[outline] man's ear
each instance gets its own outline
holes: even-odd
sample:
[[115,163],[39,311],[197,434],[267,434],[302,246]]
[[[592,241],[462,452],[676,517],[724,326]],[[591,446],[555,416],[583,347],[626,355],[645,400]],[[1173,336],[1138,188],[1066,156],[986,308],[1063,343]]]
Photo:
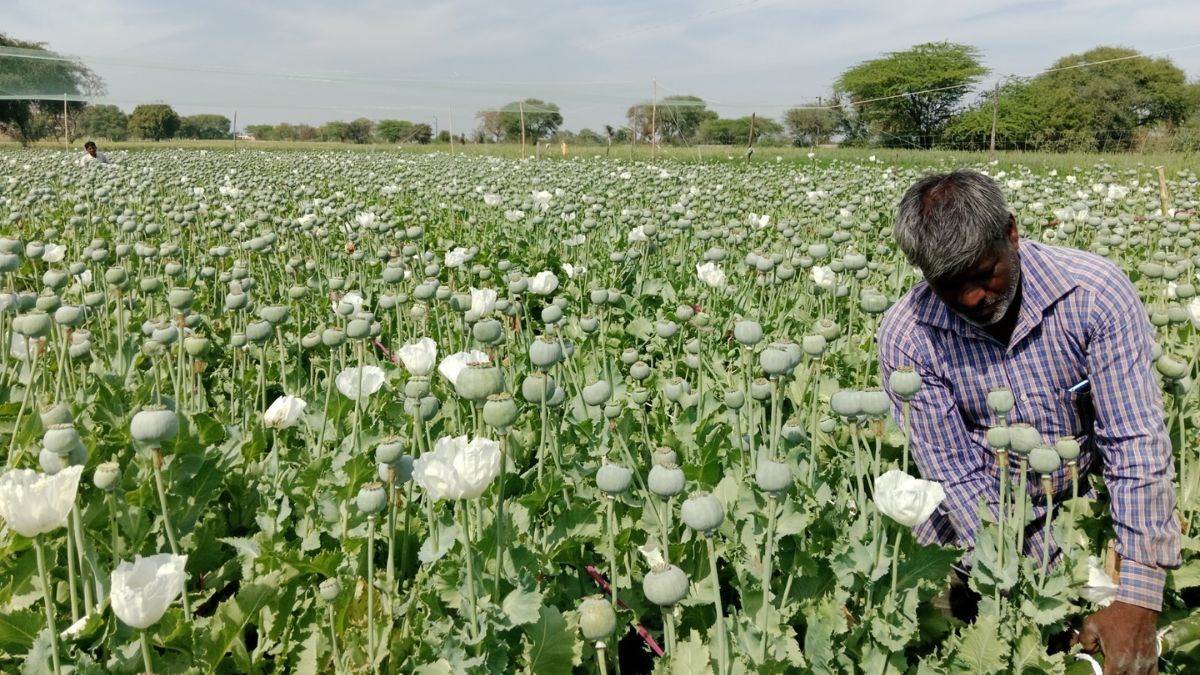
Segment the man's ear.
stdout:
[[1015,248],[1018,246],[1019,233],[1017,227],[1017,222],[1014,214],[1010,213],[1009,218],[1007,235],[1009,240]]

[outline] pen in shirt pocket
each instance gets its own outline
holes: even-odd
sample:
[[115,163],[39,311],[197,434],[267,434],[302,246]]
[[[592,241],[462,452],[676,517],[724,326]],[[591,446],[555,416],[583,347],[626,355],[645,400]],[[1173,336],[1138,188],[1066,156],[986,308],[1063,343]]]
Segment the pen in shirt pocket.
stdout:
[[1090,379],[1084,379],[1068,388],[1067,391],[1073,394],[1084,394],[1090,391]]

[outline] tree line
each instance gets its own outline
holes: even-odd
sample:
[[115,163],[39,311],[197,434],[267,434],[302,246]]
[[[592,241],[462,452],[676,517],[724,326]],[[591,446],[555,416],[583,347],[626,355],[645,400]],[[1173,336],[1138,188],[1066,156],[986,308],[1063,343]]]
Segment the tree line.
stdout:
[[[1200,87],[1168,58],[1146,56],[1130,48],[1105,46],[1061,57],[1036,77],[1003,79],[992,90],[978,91],[988,71],[977,48],[950,42],[933,42],[882,55],[847,68],[832,85],[828,95],[796,105],[776,119],[759,114],[724,119],[699,96],[678,95],[634,103],[626,111],[624,123],[574,132],[565,130],[563,114],[556,103],[529,97],[477,112],[475,128],[455,136],[457,143],[566,142],[580,144],[649,143],[686,146],[695,144],[812,146],[836,142],[842,145],[898,147],[987,149],[994,142],[996,149],[1067,151],[1150,149],[1191,151],[1200,149]],[[62,99],[0,100],[0,132],[26,142],[64,134],[110,139],[231,138],[235,130],[224,115],[179,115],[166,104],[139,105],[128,115],[115,106],[68,102],[65,117]],[[410,143],[451,142],[448,130],[436,134],[428,123],[360,118],[317,125],[283,123],[247,125],[245,132],[259,140]],[[0,68],[0,90],[41,90],[93,96],[103,93],[103,83],[88,67],[75,61],[13,59],[18,66]],[[0,46],[45,50],[44,45],[11,39],[0,33]]]

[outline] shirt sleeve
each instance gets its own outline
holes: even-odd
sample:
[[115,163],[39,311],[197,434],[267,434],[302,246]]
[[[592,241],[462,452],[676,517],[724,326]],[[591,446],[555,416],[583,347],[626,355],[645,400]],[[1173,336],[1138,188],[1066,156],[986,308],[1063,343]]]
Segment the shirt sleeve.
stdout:
[[947,496],[938,509],[947,516],[956,533],[959,544],[972,549],[980,525],[979,508],[981,500],[985,500],[993,515],[998,513],[998,481],[989,470],[991,463],[990,452],[978,445],[967,430],[949,384],[923,359],[916,356],[901,343],[902,338],[887,330],[881,330],[879,343],[882,383],[893,403],[893,416],[903,429],[903,404],[890,387],[890,375],[896,368],[909,366],[921,377],[921,387],[909,403],[909,414],[911,421],[910,454],[924,479],[940,482]]
[[1153,373],[1152,357],[1153,333],[1133,285],[1123,275],[1112,286],[1112,296],[1097,304],[1089,340],[1087,364],[1095,413],[1094,443],[1104,460],[1103,476],[1111,498],[1111,513],[1117,540],[1117,551],[1122,558],[1117,600],[1160,611],[1166,569],[1180,566],[1180,529],[1175,517],[1174,467],[1172,449],[1165,429],[1160,385]]

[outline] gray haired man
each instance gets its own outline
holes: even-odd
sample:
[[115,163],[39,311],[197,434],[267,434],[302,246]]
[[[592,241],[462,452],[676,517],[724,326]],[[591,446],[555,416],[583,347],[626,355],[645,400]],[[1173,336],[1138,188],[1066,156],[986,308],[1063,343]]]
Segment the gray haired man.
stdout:
[[[1018,237],[1017,223],[995,181],[977,172],[959,171],[925,177],[909,188],[899,204],[894,237],[910,262],[926,276],[889,310],[880,326],[878,341],[884,383],[897,367],[912,367],[922,376],[922,387],[911,404],[912,454],[923,477],[941,483],[947,496],[937,512],[914,532],[925,543],[973,547],[980,524],[979,505],[999,513],[999,466],[984,437],[988,428],[1002,422],[986,403],[989,391],[1004,387],[1014,394],[1015,405],[1003,421],[1031,424],[1048,444],[1068,436],[1082,447],[1077,463],[1084,495],[1095,496],[1088,482],[1093,472],[1101,475],[1108,489],[1120,563],[1117,595],[1112,603],[1087,618],[1077,638],[1086,651],[1104,651],[1107,673],[1152,673],[1156,671],[1156,626],[1167,569],[1180,565],[1180,530],[1175,518],[1174,463],[1164,426],[1160,387],[1152,370],[1153,332],[1136,291],[1124,273],[1109,260],[1084,251],[1048,246]],[[1058,555],[1057,546],[1042,536],[1046,507],[1039,476],[1006,466],[1011,483],[1023,482],[1036,507],[1025,537],[1025,556]],[[1053,507],[1071,495],[1071,479],[1065,465],[1049,475]]]

